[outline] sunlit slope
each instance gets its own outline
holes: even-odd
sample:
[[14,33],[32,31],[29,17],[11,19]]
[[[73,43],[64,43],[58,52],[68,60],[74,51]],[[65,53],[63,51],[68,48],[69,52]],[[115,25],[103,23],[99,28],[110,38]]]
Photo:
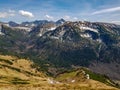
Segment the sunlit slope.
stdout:
[[10,56],[6,56],[0,55],[0,79],[1,77],[0,82],[2,84],[27,84],[36,83],[34,82],[44,79],[42,80],[46,79],[44,74],[43,73],[38,71],[37,68],[40,68],[38,67],[36,68],[34,64],[29,60],[23,59],[19,59],[16,57]]
[[[32,61],[24,59],[21,59],[17,57],[5,55],[0,55],[0,90],[92,90],[120,90],[110,86],[107,86],[106,84],[93,80],[90,76],[90,80],[87,76],[86,70],[82,69],[74,71],[67,72],[60,74],[53,78],[54,77],[49,77],[42,72],[40,71],[40,67],[39,67],[32,62]],[[90,74],[89,72],[88,74]]]

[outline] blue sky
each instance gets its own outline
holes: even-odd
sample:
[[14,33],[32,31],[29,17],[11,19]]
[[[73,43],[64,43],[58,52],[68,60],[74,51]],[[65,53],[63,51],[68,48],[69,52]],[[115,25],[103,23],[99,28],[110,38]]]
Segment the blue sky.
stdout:
[[110,22],[120,24],[120,0],[0,0],[0,21],[6,22],[11,21],[21,22],[26,21],[41,20],[45,19],[50,20],[55,20],[55,21],[61,18],[63,18],[67,20],[71,20],[74,21],[79,20],[83,20],[96,22]]

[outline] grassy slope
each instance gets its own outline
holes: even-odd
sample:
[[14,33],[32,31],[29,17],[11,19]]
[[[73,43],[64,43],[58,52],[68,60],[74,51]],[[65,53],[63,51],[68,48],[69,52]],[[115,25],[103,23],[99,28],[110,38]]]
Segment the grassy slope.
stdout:
[[38,69],[33,67],[33,63],[29,60],[21,59],[16,58],[18,57],[6,56],[0,55],[0,83],[5,84],[28,84],[35,83],[38,79],[38,81],[44,79],[42,80],[46,79],[44,74],[41,72],[40,72],[36,70]]
[[[51,85],[49,80],[48,82],[48,78],[50,78],[43,73],[39,71],[38,72],[38,67],[37,67],[29,60],[24,59],[20,59],[16,57],[4,55],[0,55],[0,90],[8,90],[9,87],[9,90],[37,90],[56,90],[92,90],[118,90],[114,88],[106,85],[97,81],[91,80],[87,80],[85,76],[81,70],[79,71],[67,72],[63,74],[57,75],[59,76],[54,79],[56,80],[50,79],[55,82],[52,84]],[[70,82],[70,80],[74,80],[73,79],[77,80],[74,82]],[[56,81],[59,81],[59,83],[56,83]]]
[[[60,74],[56,77],[56,80],[63,82],[70,83],[74,83],[72,82],[74,79],[75,83],[76,84],[81,83],[85,85],[87,85],[92,88],[94,87],[95,88],[108,88],[108,86],[112,86],[116,87],[115,83],[110,80],[107,76],[94,73],[95,72],[92,72],[89,70],[85,68],[82,68],[75,70]],[[87,76],[88,74],[90,79],[87,79]]]

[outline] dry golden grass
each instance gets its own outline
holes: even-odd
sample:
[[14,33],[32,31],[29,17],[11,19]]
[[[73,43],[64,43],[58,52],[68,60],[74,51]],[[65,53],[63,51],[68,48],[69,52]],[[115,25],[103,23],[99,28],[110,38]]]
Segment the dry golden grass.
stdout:
[[0,59],[11,60],[13,60],[17,58],[17,57],[6,55],[0,55]]
[[[29,81],[29,83],[33,83],[38,82],[38,81],[43,79],[47,81],[46,77],[45,79],[45,74],[43,74],[43,73],[36,70],[36,68],[32,68],[31,65],[34,65],[32,64],[34,63],[29,60],[23,59],[19,59],[16,57],[5,55],[7,56],[3,55],[0,55],[0,81],[3,85],[5,81],[5,83],[11,83],[11,80],[14,80],[14,78],[19,78],[17,79],[25,80]],[[17,80],[19,81],[21,80]]]
[[22,86],[24,85],[20,85],[12,86],[14,85],[8,86],[4,86],[0,88],[0,90],[118,90],[120,89],[116,89],[111,87],[107,87],[101,86],[103,87],[96,87],[98,88],[94,87],[93,87],[87,84],[88,85],[84,84],[60,84],[52,85],[45,83],[47,84],[38,84],[34,85],[36,84],[32,85],[26,85]]
[[[0,90],[120,90],[110,86],[108,86],[100,82],[92,80],[86,80],[83,82],[79,81],[72,83],[65,82],[55,83],[51,84],[48,80],[49,77],[48,77],[43,73],[36,70],[36,68],[32,68],[31,65],[34,63],[29,60],[23,59],[18,59],[17,57],[5,55],[0,55]],[[61,80],[65,78],[66,78],[67,75],[65,73],[61,78],[57,78]],[[69,74],[70,77],[74,77],[75,73],[74,72]],[[76,79],[75,77],[74,79]]]

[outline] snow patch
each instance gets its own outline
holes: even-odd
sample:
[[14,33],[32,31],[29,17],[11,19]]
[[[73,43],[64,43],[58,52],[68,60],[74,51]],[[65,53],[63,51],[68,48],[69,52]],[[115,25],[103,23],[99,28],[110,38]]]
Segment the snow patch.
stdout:
[[0,31],[0,35],[4,35],[5,34]]
[[64,21],[60,21],[60,22],[63,26],[64,22]]
[[27,26],[29,26],[29,24],[24,25]]
[[37,35],[41,37],[43,35],[40,33]]
[[19,27],[14,27],[15,29],[19,29],[24,30],[28,32],[32,31],[30,30],[32,29],[28,27],[24,27],[18,26]]
[[51,36],[52,39],[59,39],[59,37],[55,36]]
[[81,37],[86,38],[91,38],[91,35],[87,33],[88,34],[81,34]]
[[32,27],[37,25],[34,24],[31,25]]
[[89,28],[91,27],[80,26],[80,29],[83,30],[88,30],[98,33],[97,29]]
[[100,43],[103,41],[100,39],[95,40],[98,41]]
[[52,27],[48,29],[48,30],[52,31],[56,29],[56,27]]
[[62,31],[59,33],[61,37],[62,36],[63,36],[66,31],[62,30],[64,31]]

